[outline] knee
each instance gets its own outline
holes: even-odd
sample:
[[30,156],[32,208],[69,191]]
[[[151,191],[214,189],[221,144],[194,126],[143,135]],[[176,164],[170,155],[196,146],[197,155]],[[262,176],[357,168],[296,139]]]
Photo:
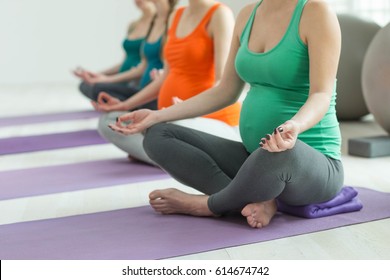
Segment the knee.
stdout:
[[270,152],[260,148],[259,148],[252,153],[255,158],[268,166],[272,166],[274,171],[280,170],[284,170],[285,168],[295,164],[299,161],[300,157],[301,157],[298,150],[294,148],[290,150],[288,150],[281,152]]
[[115,123],[117,113],[116,115],[115,112],[110,112],[112,113],[107,113],[100,116],[98,123],[98,131],[101,136],[107,140],[109,140],[111,135],[117,132],[115,132],[109,128],[109,124]]
[[92,86],[88,84],[85,82],[81,82],[79,85],[79,89],[82,94],[88,98],[92,99]]
[[143,142],[143,146],[145,151],[148,155],[150,158],[154,159],[156,155],[160,153],[163,148],[162,146],[163,142],[163,138],[165,138],[170,134],[169,132],[171,125],[172,124],[162,123],[158,123],[160,124],[156,124],[151,127],[147,129]]
[[97,101],[98,97],[101,92],[106,91],[106,89],[105,84],[101,83],[97,83],[92,87],[91,88],[90,92],[91,98],[91,99]]

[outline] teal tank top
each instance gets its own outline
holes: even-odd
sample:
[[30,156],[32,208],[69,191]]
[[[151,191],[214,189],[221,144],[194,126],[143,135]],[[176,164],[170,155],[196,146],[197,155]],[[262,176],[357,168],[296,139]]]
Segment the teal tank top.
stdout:
[[142,44],[144,40],[144,38],[137,39],[131,40],[127,38],[123,41],[122,46],[125,51],[126,55],[125,59],[121,66],[119,70],[120,73],[123,72],[127,71],[133,67],[137,66],[140,62],[141,61],[141,57],[140,53]]
[[150,71],[154,69],[159,69],[163,68],[163,63],[161,57],[161,50],[163,42],[163,37],[161,37],[155,42],[150,42],[144,41],[143,48],[143,53],[145,57],[147,62],[147,66],[145,71],[140,81],[139,86],[141,88],[145,87],[151,80],[150,75]]
[[[259,147],[260,139],[267,134],[271,134],[276,127],[293,117],[304,104],[308,98],[310,85],[309,80],[309,63],[308,48],[299,37],[299,24],[302,12],[307,0],[299,0],[286,32],[280,42],[272,49],[264,53],[255,53],[248,48],[248,42],[257,8],[261,5],[261,0],[255,7],[241,35],[240,42],[240,47],[236,56],[235,64],[236,70],[241,79],[250,85],[250,89],[243,103],[240,118],[240,133],[244,144],[248,152],[252,152]],[[318,124],[298,136],[299,139],[329,157],[336,159],[340,159],[341,138],[338,121],[336,116],[335,105],[336,96],[335,85],[330,106],[326,114]]]

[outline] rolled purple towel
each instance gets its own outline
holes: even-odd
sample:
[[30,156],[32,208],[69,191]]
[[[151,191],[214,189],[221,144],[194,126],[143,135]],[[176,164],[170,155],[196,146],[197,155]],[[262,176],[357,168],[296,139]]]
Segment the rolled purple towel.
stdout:
[[361,202],[357,197],[358,193],[357,190],[352,187],[347,186],[342,188],[340,192],[332,199],[322,203],[306,205],[302,206],[294,206],[288,205],[278,200],[277,201],[278,207],[278,211],[297,216],[307,218],[316,218],[334,215],[337,214],[357,211],[361,210],[363,206]]

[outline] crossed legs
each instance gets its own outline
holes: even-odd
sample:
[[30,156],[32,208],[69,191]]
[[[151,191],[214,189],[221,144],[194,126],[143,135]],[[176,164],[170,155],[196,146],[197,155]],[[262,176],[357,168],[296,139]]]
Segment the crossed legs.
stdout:
[[200,216],[220,215],[234,211],[239,211],[246,218],[249,225],[253,227],[262,227],[268,225],[276,211],[276,198],[290,205],[301,205],[322,202],[331,198],[336,195],[343,183],[342,165],[339,161],[330,159],[302,142],[298,141],[294,149],[280,153],[271,153],[261,149],[256,150],[250,154],[246,151],[242,143],[224,139],[194,130],[177,126],[172,124],[158,124],[148,130],[144,140],[144,148],[149,157],[179,181],[204,193],[204,195],[197,195],[187,194],[175,189],[157,190],[150,193],[150,203],[155,210],[164,214],[179,213]]

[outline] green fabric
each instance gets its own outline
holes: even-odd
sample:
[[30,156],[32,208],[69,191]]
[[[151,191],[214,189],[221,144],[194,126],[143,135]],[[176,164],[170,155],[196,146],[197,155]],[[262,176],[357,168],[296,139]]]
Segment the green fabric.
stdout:
[[[283,38],[274,48],[264,53],[256,53],[249,50],[248,45],[249,37],[257,9],[261,5],[261,0],[256,6],[244,29],[240,39],[241,44],[236,57],[235,66],[238,74],[242,80],[250,84],[250,89],[243,103],[240,119],[240,131],[243,142],[248,152],[252,152],[259,147],[260,139],[267,134],[271,134],[275,128],[294,116],[307,100],[309,93],[309,62],[308,49],[299,36],[299,24],[303,8],[307,0],[299,0],[294,12],[288,28]],[[329,110],[320,122],[310,129],[300,134],[298,138],[307,144],[333,159],[340,159],[340,153],[341,139],[338,121],[335,112],[336,91],[334,90]]]
[[142,39],[129,40],[131,39],[125,39],[122,44],[123,48],[126,52],[126,56],[124,61],[121,66],[119,72],[124,72],[136,66],[140,63],[141,59],[141,55],[140,53],[142,44],[144,40],[144,38],[140,38]]
[[145,41],[143,45],[143,53],[146,59],[147,63],[147,67],[140,81],[139,86],[141,89],[147,85],[151,80],[150,73],[153,69],[162,69],[163,67],[163,63],[161,57],[161,53],[163,41],[163,37],[161,37],[155,42],[149,42]]

